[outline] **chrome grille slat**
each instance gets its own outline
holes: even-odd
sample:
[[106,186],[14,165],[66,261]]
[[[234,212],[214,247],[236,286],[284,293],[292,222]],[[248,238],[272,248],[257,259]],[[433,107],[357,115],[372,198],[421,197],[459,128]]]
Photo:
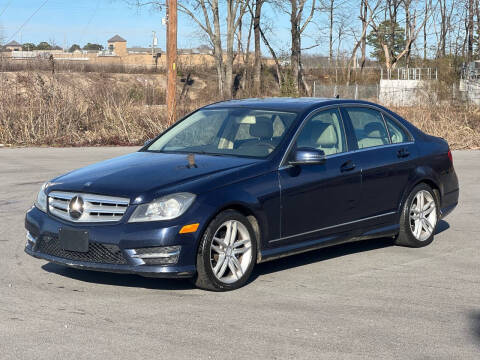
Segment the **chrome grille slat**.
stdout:
[[125,213],[126,208],[116,208],[112,207],[96,206],[86,206],[85,209],[86,210],[91,213],[94,212],[104,213],[123,214]]
[[58,209],[68,210],[68,201],[60,201],[57,199],[53,199],[50,201],[50,205]]
[[[53,215],[72,222],[80,222],[84,223],[89,222],[115,222],[121,219],[128,208],[129,202],[128,198],[115,197],[92,194],[70,192],[52,191],[48,196],[49,212]],[[73,219],[68,212],[69,202],[74,196],[78,196],[82,198],[84,202],[83,213],[81,217],[77,219]]]
[[128,206],[129,202],[128,200],[124,201],[117,201],[109,199],[93,197],[85,197],[84,200],[89,201],[87,202],[94,203],[107,204],[123,206]]
[[73,196],[70,195],[65,193],[55,192],[57,193],[51,193],[50,196],[55,198],[56,199],[70,200]]

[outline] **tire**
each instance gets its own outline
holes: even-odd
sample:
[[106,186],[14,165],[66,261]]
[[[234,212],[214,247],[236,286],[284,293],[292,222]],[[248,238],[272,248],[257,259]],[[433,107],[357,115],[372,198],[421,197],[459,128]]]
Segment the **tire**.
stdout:
[[[429,245],[433,240],[436,227],[440,218],[439,205],[439,201],[437,196],[430,186],[424,183],[420,183],[413,189],[407,198],[403,206],[400,221],[400,230],[395,242],[398,245],[418,248]],[[422,211],[419,206],[421,202],[424,204]],[[421,199],[423,196],[423,202]]]
[[202,237],[197,254],[197,273],[193,280],[195,286],[204,289],[214,291],[224,291],[233,290],[242,287],[248,280],[251,274],[257,258],[257,243],[254,230],[247,218],[237,211],[231,210],[226,210],[215,217],[209,224]]

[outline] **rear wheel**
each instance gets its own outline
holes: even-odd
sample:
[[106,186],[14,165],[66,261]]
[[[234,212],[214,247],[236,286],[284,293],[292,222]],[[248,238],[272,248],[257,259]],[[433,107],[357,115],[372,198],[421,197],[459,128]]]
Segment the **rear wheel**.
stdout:
[[256,259],[257,248],[256,245],[255,233],[249,221],[241,214],[232,210],[228,210],[219,214],[208,226],[202,238],[197,255],[197,275],[195,279],[195,285],[201,288],[216,291],[223,291],[236,289],[244,285],[247,281],[253,269]]
[[408,197],[403,206],[400,222],[400,231],[395,244],[412,247],[422,247],[428,245],[433,241],[435,229],[439,219],[439,209],[437,196],[428,184],[421,183],[414,188]]

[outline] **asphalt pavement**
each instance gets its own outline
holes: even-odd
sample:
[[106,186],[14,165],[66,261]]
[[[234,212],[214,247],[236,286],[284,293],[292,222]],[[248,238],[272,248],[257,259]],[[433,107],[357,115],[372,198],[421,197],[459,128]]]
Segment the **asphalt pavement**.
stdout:
[[261,264],[255,268],[252,281],[242,289],[224,294],[197,290],[187,281],[142,278],[138,276],[91,272],[66,268],[27,256],[23,250],[25,242],[24,213],[30,207],[41,184],[54,176],[88,164],[137,150],[133,148],[104,147],[100,148],[0,148],[0,359],[244,359],[480,359],[480,353],[480,156],[480,151],[454,151],[454,162],[460,183],[460,203],[456,210],[439,224],[435,241],[428,247],[415,249],[393,246],[390,238],[342,245]]

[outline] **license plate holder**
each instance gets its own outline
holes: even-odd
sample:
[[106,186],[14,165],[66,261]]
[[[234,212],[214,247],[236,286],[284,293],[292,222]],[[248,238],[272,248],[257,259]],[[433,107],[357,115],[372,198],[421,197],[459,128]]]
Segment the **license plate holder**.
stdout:
[[70,229],[60,228],[59,231],[59,242],[61,249],[66,251],[83,252],[88,252],[89,248],[89,235],[88,231]]

